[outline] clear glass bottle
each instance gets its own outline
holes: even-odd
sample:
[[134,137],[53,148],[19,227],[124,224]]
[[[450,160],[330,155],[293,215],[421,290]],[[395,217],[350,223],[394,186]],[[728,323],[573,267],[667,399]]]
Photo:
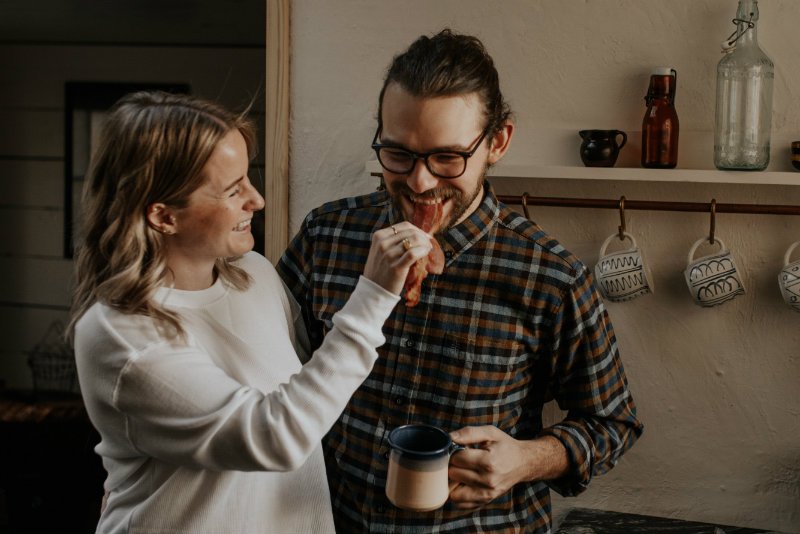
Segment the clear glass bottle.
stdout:
[[648,90],[645,99],[647,107],[642,124],[642,142],[641,165],[646,168],[661,168],[670,169],[676,167],[678,158],[679,128],[679,122],[675,104],[677,73],[675,69],[668,67],[659,67],[652,70]]
[[759,16],[757,0],[739,0],[736,18],[737,30],[722,44],[726,53],[717,66],[714,163],[719,170],[763,170],[769,164],[774,64],[758,45],[757,36],[757,23]]

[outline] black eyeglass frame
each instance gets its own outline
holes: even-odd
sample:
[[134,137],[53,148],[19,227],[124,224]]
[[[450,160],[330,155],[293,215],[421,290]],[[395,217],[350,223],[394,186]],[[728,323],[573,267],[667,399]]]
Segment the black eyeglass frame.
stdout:
[[[443,150],[437,150],[421,153],[412,151],[400,146],[377,143],[378,137],[383,129],[379,126],[375,134],[371,147],[375,151],[377,159],[383,169],[394,174],[408,174],[412,172],[418,160],[422,160],[430,173],[438,178],[445,179],[455,179],[460,177],[466,172],[468,161],[477,151],[488,134],[490,129],[488,126],[484,129],[471,150],[465,151]],[[428,161],[429,157],[438,154],[450,154],[462,157],[464,161],[464,166],[462,171],[458,175],[452,176],[444,176],[434,171],[431,167]],[[406,171],[400,172],[387,168],[381,160],[380,155],[381,149],[393,149],[407,153],[411,158],[411,164]]]

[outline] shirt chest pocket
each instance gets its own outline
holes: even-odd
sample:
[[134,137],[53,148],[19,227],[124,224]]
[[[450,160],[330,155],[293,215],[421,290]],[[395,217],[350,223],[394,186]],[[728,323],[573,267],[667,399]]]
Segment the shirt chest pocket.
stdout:
[[447,334],[444,339],[440,371],[440,376],[446,377],[453,392],[451,407],[463,425],[491,425],[506,429],[519,418],[531,381],[530,364],[533,358],[520,341],[480,337],[470,338]]

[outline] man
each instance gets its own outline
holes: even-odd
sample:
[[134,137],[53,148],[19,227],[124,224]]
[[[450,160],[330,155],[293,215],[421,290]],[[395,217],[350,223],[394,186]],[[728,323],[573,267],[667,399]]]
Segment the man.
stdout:
[[[387,341],[373,370],[323,442],[338,532],[549,532],[551,519],[549,487],[566,496],[583,491],[592,477],[611,468],[642,432],[619,357],[613,330],[586,267],[534,223],[499,203],[484,173],[506,153],[514,131],[493,62],[478,39],[444,30],[431,38],[421,37],[392,61],[379,98],[378,125],[373,145],[383,169],[385,191],[329,203],[311,212],[277,266],[278,271],[301,305],[313,347],[317,346],[356,283],[374,231],[404,220],[424,220],[445,253],[442,274],[429,273],[423,281],[418,303],[399,304],[383,328]],[[390,430],[410,422],[436,425],[450,431],[454,440],[469,447],[451,457],[450,478],[458,483],[443,509],[425,513],[404,511],[391,505],[384,496]],[[559,424],[542,429],[542,406],[554,398],[568,415]]]

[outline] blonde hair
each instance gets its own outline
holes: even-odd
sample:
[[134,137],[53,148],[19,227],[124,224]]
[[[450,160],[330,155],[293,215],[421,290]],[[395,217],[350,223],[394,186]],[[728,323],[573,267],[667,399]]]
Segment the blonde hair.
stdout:
[[[242,114],[237,116],[214,103],[195,97],[158,92],[140,92],[127,95],[114,106],[106,123],[100,144],[92,159],[83,189],[83,242],[76,251],[76,283],[67,335],[72,336],[76,322],[96,302],[101,302],[121,312],[152,317],[164,335],[173,338],[185,334],[178,314],[161,306],[152,296],[168,275],[163,235],[149,226],[146,217],[146,207],[157,202],[176,208],[186,207],[190,194],[204,183],[202,171],[219,141],[231,130],[236,129],[244,136],[251,159],[256,149],[254,125]],[[217,276],[241,291],[249,286],[250,279],[246,272],[230,263],[230,259],[219,258],[215,266]]]

